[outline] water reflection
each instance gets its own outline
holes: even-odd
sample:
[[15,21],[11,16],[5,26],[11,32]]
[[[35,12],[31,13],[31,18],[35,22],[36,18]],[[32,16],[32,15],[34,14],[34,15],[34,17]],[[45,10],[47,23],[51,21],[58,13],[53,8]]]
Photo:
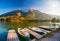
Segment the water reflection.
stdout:
[[60,32],[56,32],[55,34],[54,32],[52,37],[47,37],[42,39],[41,41],[60,41]]
[[0,22],[0,41],[6,41],[7,35],[7,31],[8,31],[5,25],[3,24],[5,23]]
[[22,23],[6,23],[8,29],[14,29],[19,28],[23,28],[28,27],[26,28],[30,27],[37,26],[37,27],[41,25],[49,25],[49,23],[47,22],[24,22]]
[[[50,26],[50,23],[48,22],[39,22],[35,21],[31,22],[32,21],[25,21],[27,22],[17,23],[8,23],[4,22],[6,23],[0,22],[0,41],[6,41],[7,35],[8,30],[13,29],[17,30],[19,28],[25,28],[26,26],[26,28],[35,26],[38,27],[41,25],[41,26],[45,25],[43,26]],[[58,35],[58,34],[57,33],[57,35]],[[48,39],[48,38],[47,37],[47,39]]]

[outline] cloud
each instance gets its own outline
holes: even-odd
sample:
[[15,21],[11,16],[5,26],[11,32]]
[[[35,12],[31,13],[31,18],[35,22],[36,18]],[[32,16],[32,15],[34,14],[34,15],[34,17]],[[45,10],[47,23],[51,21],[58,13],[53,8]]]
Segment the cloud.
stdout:
[[55,1],[51,0],[49,1],[46,2],[47,7],[46,5],[47,11],[49,13],[55,15],[60,15],[60,1],[56,0]]
[[[57,15],[59,15],[60,17],[60,1],[58,0],[45,0],[47,1],[43,1],[35,6],[35,8],[39,10],[48,14]],[[42,2],[42,6],[41,4]],[[33,8],[34,8],[34,7],[33,6]]]
[[55,15],[60,15],[60,1],[58,0],[47,0],[49,1],[44,1],[46,2],[45,6],[44,6],[46,11],[44,12]]

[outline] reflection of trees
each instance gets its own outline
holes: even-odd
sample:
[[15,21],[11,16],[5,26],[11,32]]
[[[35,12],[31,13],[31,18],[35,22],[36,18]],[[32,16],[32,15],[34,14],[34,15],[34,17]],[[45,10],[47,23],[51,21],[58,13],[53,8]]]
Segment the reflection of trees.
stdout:
[[34,22],[26,21],[28,22],[24,21],[23,23],[15,22],[11,23],[13,22],[9,23],[6,23],[8,29],[16,29],[17,30],[19,28],[23,28],[27,27],[25,28],[36,26],[37,27],[41,25],[46,25],[44,24],[48,25],[46,23],[42,22],[36,22],[32,21]]
[[19,23],[6,23],[6,24],[9,30],[10,29],[18,29],[16,28],[20,27]]
[[33,22],[25,22],[21,23],[15,22],[17,23],[13,22],[15,23],[6,23],[6,24],[8,28],[8,29],[12,29],[23,28],[27,27],[28,29],[28,27],[39,26],[37,24],[39,23]]

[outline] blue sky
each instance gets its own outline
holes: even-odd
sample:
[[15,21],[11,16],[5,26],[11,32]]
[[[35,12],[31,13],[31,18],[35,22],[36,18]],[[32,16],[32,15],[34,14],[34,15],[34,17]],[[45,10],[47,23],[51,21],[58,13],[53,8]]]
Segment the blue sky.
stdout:
[[60,0],[0,0],[0,15],[13,10],[22,9],[25,11],[26,11],[31,8],[39,10],[42,12],[49,14],[56,15],[60,15]]

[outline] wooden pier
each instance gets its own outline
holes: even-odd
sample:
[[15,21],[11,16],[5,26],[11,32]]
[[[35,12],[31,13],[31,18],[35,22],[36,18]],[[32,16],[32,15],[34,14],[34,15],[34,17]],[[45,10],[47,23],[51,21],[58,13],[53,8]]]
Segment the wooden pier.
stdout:
[[25,28],[28,32],[36,38],[39,39],[43,37],[43,35],[41,35],[28,29],[29,28]]
[[15,30],[9,30],[8,32],[7,41],[20,41],[18,38],[17,34],[16,34]]

